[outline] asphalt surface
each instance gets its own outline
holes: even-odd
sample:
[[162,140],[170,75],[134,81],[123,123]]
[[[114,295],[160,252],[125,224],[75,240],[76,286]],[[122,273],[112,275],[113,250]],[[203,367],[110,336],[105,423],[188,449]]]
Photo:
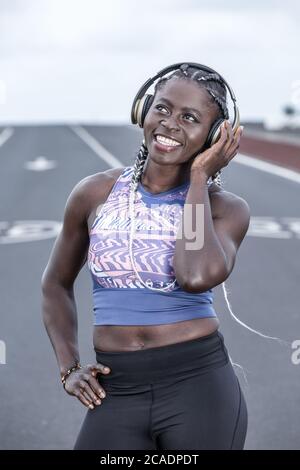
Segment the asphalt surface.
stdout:
[[[71,449],[87,409],[76,400],[63,391],[54,354],[42,322],[40,278],[47,262],[62,217],[66,199],[76,183],[86,176],[110,168],[109,164],[104,161],[69,126],[14,127],[14,133],[0,148],[0,274],[1,284],[0,341],[6,345],[6,364],[0,364],[0,449]],[[246,199],[251,208],[251,226],[240,248],[234,269],[226,283],[233,312],[243,321],[267,334],[285,339],[289,344],[284,346],[275,341],[262,338],[246,330],[231,318],[220,285],[215,288],[215,307],[221,321],[221,329],[233,361],[242,365],[247,375],[248,386],[240,370],[236,369],[248,405],[249,421],[245,449],[300,449],[300,365],[292,362],[292,342],[300,339],[300,322],[299,311],[300,299],[299,278],[300,210],[299,183],[233,161],[223,172],[224,188]],[[133,164],[141,139],[140,131],[132,126],[84,126],[86,130],[125,166]],[[86,363],[95,361],[92,343],[92,285],[86,264],[76,280],[75,291],[79,322],[79,333],[81,360]],[[53,162],[53,168],[42,171],[28,170],[28,162],[34,162],[39,156]]]

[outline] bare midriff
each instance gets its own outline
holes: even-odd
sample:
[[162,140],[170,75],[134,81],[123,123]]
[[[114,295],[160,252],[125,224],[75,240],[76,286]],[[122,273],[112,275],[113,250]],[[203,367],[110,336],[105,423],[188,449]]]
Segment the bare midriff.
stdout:
[[151,348],[187,341],[211,334],[219,328],[219,320],[215,317],[211,318],[198,318],[169,324],[151,325],[128,326],[110,325],[100,325],[94,327],[94,346],[96,350],[116,352],[121,351],[128,351]]

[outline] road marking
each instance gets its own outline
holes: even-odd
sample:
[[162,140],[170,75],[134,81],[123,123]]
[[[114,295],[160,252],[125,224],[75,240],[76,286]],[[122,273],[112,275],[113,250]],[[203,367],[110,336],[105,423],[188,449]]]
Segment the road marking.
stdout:
[[26,162],[24,165],[25,168],[29,170],[36,171],[45,171],[51,169],[52,169],[57,166],[56,162],[52,160],[49,160],[43,156],[38,156],[35,160]]
[[293,181],[300,184],[300,173],[271,163],[260,160],[254,157],[249,156],[244,154],[238,154],[232,161],[238,163],[248,166],[252,167],[259,170],[264,171],[277,176],[288,179],[288,180]]
[[48,220],[20,220],[11,222],[4,221],[0,221],[0,244],[10,244],[24,242],[28,242],[42,240],[51,238],[56,237],[59,233],[62,227],[62,223],[60,222]]
[[286,239],[296,238],[300,239],[300,218],[294,217],[279,217],[281,218],[273,217],[258,217],[260,216],[255,217],[251,216],[250,218],[250,222],[248,231],[246,235],[248,236],[269,238]]
[[13,135],[14,131],[14,129],[12,128],[5,128],[0,135],[0,147]]
[[82,140],[98,155],[100,159],[104,160],[110,168],[119,168],[125,165],[112,154],[103,146],[87,131],[81,126],[70,126],[71,130]]

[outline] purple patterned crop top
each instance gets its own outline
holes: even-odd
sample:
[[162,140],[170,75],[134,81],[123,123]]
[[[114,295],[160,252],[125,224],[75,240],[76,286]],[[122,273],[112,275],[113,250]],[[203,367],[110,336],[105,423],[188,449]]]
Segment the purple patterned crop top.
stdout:
[[[139,280],[132,268],[129,251],[130,220],[129,215],[129,186],[134,166],[126,167],[115,183],[106,201],[102,206],[91,227],[88,255],[88,267],[92,277],[94,313],[94,325],[148,325],[172,323],[191,319],[217,316],[213,306],[213,294],[212,289],[202,293],[189,293],[183,290],[176,281],[172,291],[154,291],[144,286]],[[167,191],[156,194],[150,193],[139,183],[135,197],[135,230],[132,246],[135,267],[143,281],[154,288],[165,287],[175,280],[172,264],[174,253],[176,237],[189,184],[187,183]]]

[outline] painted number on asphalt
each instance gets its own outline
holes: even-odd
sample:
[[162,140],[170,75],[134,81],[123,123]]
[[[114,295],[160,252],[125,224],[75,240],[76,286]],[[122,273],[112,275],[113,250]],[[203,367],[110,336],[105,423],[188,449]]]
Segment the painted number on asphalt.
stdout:
[[13,222],[0,221],[0,244],[7,244],[24,242],[28,242],[52,238],[57,236],[61,229],[62,225],[61,223],[56,221],[42,220],[21,220]]
[[300,238],[300,218],[290,217],[277,218],[273,217],[251,217],[248,231],[247,236],[270,238],[286,239],[293,238]]

